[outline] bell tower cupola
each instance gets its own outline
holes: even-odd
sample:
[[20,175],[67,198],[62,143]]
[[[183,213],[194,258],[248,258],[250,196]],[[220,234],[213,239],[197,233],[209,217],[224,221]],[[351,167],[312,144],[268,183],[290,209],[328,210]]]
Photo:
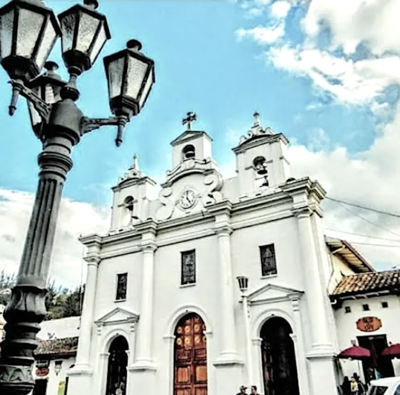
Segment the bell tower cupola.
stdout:
[[290,170],[289,163],[287,159],[287,147],[289,142],[283,134],[274,133],[272,129],[268,127],[264,128],[261,123],[259,112],[254,113],[254,122],[247,136],[242,136],[238,146],[232,150],[236,153],[237,172],[239,180],[240,196],[250,196],[263,191],[268,190],[286,182],[290,175]]
[[111,231],[119,231],[130,228],[141,222],[146,220],[149,216],[149,203],[154,197],[154,191],[155,181],[143,174],[139,168],[138,157],[135,153],[133,163],[124,176],[119,179],[117,185],[112,188],[114,193],[111,224]]
[[186,126],[186,131],[171,142],[173,149],[173,168],[188,160],[204,160],[211,159],[211,153],[212,139],[206,132],[193,130],[192,127],[193,122],[197,120],[196,114],[192,112],[188,112],[186,117],[182,120],[182,124]]

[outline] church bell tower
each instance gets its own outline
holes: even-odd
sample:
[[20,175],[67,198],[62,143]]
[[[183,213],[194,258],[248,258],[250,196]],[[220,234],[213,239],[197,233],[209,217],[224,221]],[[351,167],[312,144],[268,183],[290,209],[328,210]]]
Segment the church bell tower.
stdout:
[[239,145],[233,149],[236,155],[237,170],[239,181],[240,197],[251,196],[260,192],[270,190],[287,181],[290,176],[289,162],[287,158],[287,146],[289,142],[287,138],[282,134],[275,134],[270,127],[264,128],[261,123],[260,116],[257,112],[254,115],[254,122],[247,136],[242,136]]
[[149,215],[149,202],[153,199],[155,182],[140,171],[137,156],[135,154],[133,163],[124,176],[119,179],[117,185],[112,188],[114,193],[111,224],[111,231],[118,231],[130,228],[147,219]]

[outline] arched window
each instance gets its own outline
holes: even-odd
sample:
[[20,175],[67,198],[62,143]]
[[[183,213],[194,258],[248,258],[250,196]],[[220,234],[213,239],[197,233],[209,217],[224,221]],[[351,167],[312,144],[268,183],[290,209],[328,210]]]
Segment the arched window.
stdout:
[[124,336],[119,336],[112,341],[109,350],[109,357],[108,366],[106,395],[113,395],[117,394],[126,395],[127,371],[128,360],[128,356],[127,352],[129,348],[127,341]]
[[194,146],[189,144],[184,147],[182,151],[182,158],[183,160],[194,159],[195,157],[195,150]]

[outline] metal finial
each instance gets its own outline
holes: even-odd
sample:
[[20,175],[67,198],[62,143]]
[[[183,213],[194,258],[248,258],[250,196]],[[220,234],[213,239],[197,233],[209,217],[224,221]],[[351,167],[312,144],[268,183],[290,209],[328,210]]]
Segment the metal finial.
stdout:
[[84,4],[89,7],[95,9],[97,9],[99,5],[98,1],[96,0],[84,0]]
[[127,48],[130,49],[134,50],[139,52],[142,48],[142,46],[141,42],[135,39],[134,39],[127,41]]
[[138,155],[136,153],[133,158],[134,162],[133,163],[133,168],[138,171],[139,171]]
[[254,122],[253,126],[261,126],[260,115],[257,111],[253,114],[254,118]]

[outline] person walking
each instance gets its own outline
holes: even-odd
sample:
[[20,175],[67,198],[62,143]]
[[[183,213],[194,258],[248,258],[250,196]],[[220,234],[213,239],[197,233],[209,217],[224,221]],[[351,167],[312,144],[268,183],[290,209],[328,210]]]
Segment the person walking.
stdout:
[[358,384],[355,377],[353,375],[351,378],[350,387],[350,391],[351,395],[359,395],[359,389]]
[[353,373],[353,376],[358,385],[358,394],[361,395],[366,395],[367,390],[366,389],[366,385],[363,383],[362,382],[359,375],[357,373]]
[[349,379],[348,376],[345,376],[342,383],[341,387],[343,394],[344,395],[351,395],[351,384]]
[[253,385],[251,387],[251,395],[259,395],[257,391],[257,386]]
[[247,395],[247,391],[246,393],[247,387],[243,385],[239,388],[240,392],[236,395]]

